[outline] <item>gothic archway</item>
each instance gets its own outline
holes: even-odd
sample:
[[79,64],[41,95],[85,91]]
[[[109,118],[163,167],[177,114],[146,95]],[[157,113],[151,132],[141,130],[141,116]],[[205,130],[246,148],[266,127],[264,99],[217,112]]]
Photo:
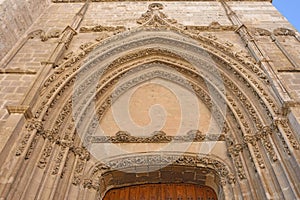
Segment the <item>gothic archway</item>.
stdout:
[[[268,183],[274,183],[272,193],[282,196],[280,185],[275,175],[275,171],[266,171],[265,168],[277,162],[279,156],[287,153],[275,151],[274,146],[291,148],[292,138],[286,138],[283,143],[277,134],[270,134],[290,131],[284,120],[279,120],[280,125],[272,123],[276,117],[280,113],[279,104],[271,89],[263,72],[250,60],[235,54],[224,47],[210,40],[199,37],[195,40],[179,31],[164,28],[146,29],[141,28],[114,36],[98,44],[93,45],[78,55],[67,60],[55,69],[46,81],[41,93],[41,100],[34,106],[35,117],[28,125],[26,134],[17,151],[17,155],[26,158],[32,164],[31,168],[20,167],[20,173],[29,174],[26,178],[21,176],[19,184],[26,184],[27,191],[21,192],[21,197],[33,191],[41,198],[49,196],[63,198],[64,194],[84,196],[93,199],[108,190],[99,188],[100,177],[87,177],[89,169],[95,167],[98,161],[94,154],[90,155],[91,145],[108,144],[114,145],[147,144],[165,144],[171,141],[179,143],[183,141],[198,145],[207,142],[214,142],[223,152],[226,165],[231,173],[227,173],[226,178],[219,177],[219,184],[225,199],[229,199],[229,194],[234,194],[236,198],[242,195],[242,191],[252,191],[247,198],[265,198]],[[190,134],[183,133],[177,137],[160,132],[146,138],[132,135],[123,130],[113,135],[95,135],[99,121],[118,98],[128,90],[155,78],[163,79],[178,85],[194,93],[205,106],[219,126],[218,137],[191,130]],[[42,183],[38,186],[31,180],[34,173],[39,173]],[[194,170],[201,168],[207,168],[211,163],[203,163],[200,167],[198,161],[194,163]],[[47,187],[52,187],[52,191],[48,193],[41,193]],[[280,171],[284,167],[292,167],[278,164],[276,170]],[[255,185],[260,186],[260,190],[255,190]],[[187,153],[197,153],[189,149]],[[174,162],[180,161],[180,155]],[[122,78],[122,84],[117,85]],[[297,179],[296,177],[284,177]],[[59,189],[60,194],[56,193]]]

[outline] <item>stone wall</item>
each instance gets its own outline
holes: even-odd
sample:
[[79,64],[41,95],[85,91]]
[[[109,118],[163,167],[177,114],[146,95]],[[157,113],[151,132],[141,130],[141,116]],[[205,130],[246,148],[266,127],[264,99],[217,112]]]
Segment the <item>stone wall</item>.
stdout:
[[45,10],[49,4],[49,0],[5,0],[0,3],[0,61],[4,57],[13,46],[19,41],[22,36],[28,29],[38,18]]

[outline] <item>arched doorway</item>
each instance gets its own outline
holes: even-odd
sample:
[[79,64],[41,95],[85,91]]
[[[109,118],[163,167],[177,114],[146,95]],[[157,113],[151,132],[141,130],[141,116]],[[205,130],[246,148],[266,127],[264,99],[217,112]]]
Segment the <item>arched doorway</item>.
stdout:
[[103,200],[216,200],[217,196],[213,189],[207,186],[196,185],[192,184],[147,184],[143,185],[139,185],[114,189],[108,191]]

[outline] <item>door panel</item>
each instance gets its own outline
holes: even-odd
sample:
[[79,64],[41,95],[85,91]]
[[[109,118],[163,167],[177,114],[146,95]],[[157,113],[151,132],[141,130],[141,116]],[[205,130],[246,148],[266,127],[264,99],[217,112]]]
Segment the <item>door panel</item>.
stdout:
[[217,196],[213,189],[207,186],[202,186],[190,184],[144,184],[146,185],[141,185],[126,187],[115,189],[108,191],[103,200],[217,200]]

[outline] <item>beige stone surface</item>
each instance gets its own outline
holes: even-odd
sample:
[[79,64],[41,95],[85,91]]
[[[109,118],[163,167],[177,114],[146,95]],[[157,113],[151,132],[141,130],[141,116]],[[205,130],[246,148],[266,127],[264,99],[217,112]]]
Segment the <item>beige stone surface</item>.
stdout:
[[2,59],[13,46],[20,40],[22,36],[44,11],[49,4],[49,2],[45,0],[39,1],[41,0],[32,0],[28,1],[22,0],[5,0],[0,2],[0,32],[0,59]]
[[[161,1],[157,4],[145,1],[91,2],[87,8],[84,3],[57,3],[33,0],[25,1],[9,0],[0,2],[0,134],[0,199],[59,199],[99,199],[111,188],[150,182],[180,180],[197,184],[197,176],[201,175],[201,183],[212,186],[221,199],[300,199],[300,178],[298,174],[300,167],[300,122],[300,49],[299,34],[283,16],[267,1]],[[120,173],[114,169],[137,171],[139,167],[150,171],[177,157],[167,172],[171,174],[164,180],[163,170],[149,173],[145,177]],[[198,130],[197,141],[171,142],[167,139],[186,135],[191,130]],[[79,93],[73,85],[79,69],[87,69],[86,79],[79,87]],[[94,75],[102,84],[96,97],[90,96],[93,87],[87,84]],[[182,178],[187,171],[197,171],[194,178],[187,180]],[[113,100],[107,98],[120,86],[122,93]],[[98,69],[109,64],[113,65],[106,74],[99,73]],[[142,66],[146,67],[140,72],[131,74],[126,72]],[[95,122],[90,119],[95,110],[101,118]],[[85,110],[89,99],[98,106]],[[157,74],[154,79],[146,79],[155,69]],[[111,162],[112,169],[104,163],[101,156]],[[137,79],[141,79],[139,84],[125,88]],[[209,138],[209,134],[222,134],[220,138]],[[147,142],[140,142],[145,136],[154,138]],[[103,132],[92,132],[99,124]],[[275,34],[277,28],[284,28],[283,33]],[[136,23],[141,16],[146,24]],[[100,142],[92,141],[105,135]],[[117,25],[126,27],[115,31]],[[78,113],[73,110],[77,105],[80,109]],[[202,64],[196,67],[192,60]],[[209,171],[209,175],[200,171],[204,169]],[[134,135],[138,141],[130,141]],[[78,97],[78,102],[71,97]],[[80,121],[85,126],[79,127]],[[76,115],[82,114],[82,119]]]

